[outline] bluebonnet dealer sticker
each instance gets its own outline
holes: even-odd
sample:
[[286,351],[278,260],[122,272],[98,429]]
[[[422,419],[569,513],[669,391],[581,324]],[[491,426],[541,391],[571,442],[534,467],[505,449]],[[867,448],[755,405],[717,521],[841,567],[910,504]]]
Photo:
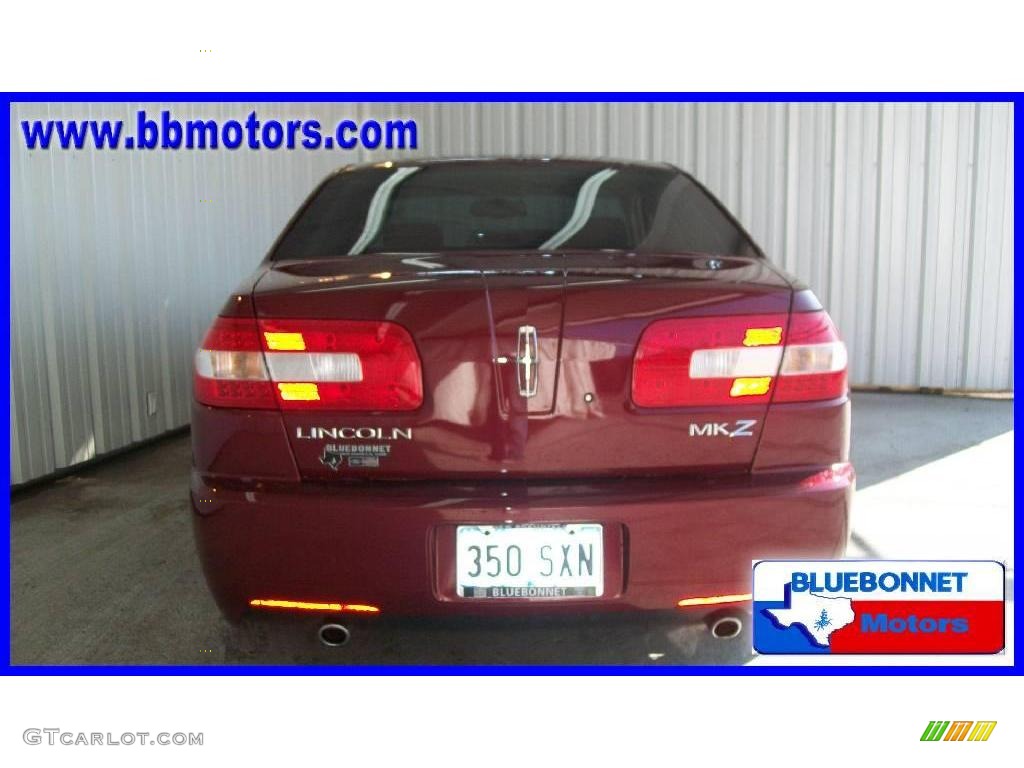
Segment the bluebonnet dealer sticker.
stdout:
[[1004,565],[994,561],[836,561],[758,561],[753,568],[753,643],[756,651],[765,654],[870,654],[893,653],[934,654],[994,654],[1004,648]]

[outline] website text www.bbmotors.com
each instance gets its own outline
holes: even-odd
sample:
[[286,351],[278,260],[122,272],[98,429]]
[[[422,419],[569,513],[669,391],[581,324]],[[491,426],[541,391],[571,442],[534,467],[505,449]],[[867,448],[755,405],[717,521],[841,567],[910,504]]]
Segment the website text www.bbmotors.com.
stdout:
[[326,130],[319,119],[261,119],[254,110],[244,118],[219,121],[212,119],[176,119],[170,110],[163,110],[153,118],[144,110],[139,110],[134,121],[116,120],[73,119],[23,120],[20,125],[25,147],[30,150],[60,149],[195,150],[279,150],[333,150],[376,149],[393,150],[418,149],[418,123],[411,119],[362,120],[342,119]]

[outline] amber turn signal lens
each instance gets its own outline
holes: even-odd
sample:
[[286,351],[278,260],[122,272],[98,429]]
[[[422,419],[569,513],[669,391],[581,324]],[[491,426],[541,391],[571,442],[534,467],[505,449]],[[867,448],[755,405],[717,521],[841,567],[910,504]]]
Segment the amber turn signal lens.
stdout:
[[771,345],[777,345],[781,343],[782,335],[782,326],[767,328],[750,328],[746,329],[743,346],[748,347]]
[[278,383],[277,386],[279,390],[282,400],[289,401],[316,401],[320,399],[318,388],[316,383]]
[[284,332],[264,332],[264,336],[268,349],[274,351],[304,351],[306,347],[302,333]]
[[738,378],[733,381],[730,393],[730,397],[739,397],[763,395],[767,393],[770,387],[772,379],[771,377],[747,377],[745,378]]

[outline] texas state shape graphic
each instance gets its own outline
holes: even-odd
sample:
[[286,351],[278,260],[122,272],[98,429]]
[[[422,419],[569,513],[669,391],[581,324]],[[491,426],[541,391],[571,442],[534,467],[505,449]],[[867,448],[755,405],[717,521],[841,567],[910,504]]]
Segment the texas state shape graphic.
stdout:
[[855,615],[849,598],[831,598],[812,593],[799,592],[794,593],[787,589],[790,607],[769,609],[764,610],[780,627],[786,628],[795,625],[804,630],[815,644],[825,648],[829,647],[829,637],[835,631],[853,622]]

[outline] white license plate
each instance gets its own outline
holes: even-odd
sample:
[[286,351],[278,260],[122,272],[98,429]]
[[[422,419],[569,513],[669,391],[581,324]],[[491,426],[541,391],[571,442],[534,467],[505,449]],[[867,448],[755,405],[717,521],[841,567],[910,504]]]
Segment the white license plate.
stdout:
[[600,524],[567,524],[561,525],[488,526],[457,526],[456,535],[457,595],[468,598],[561,598],[602,596],[603,590],[603,530]]

